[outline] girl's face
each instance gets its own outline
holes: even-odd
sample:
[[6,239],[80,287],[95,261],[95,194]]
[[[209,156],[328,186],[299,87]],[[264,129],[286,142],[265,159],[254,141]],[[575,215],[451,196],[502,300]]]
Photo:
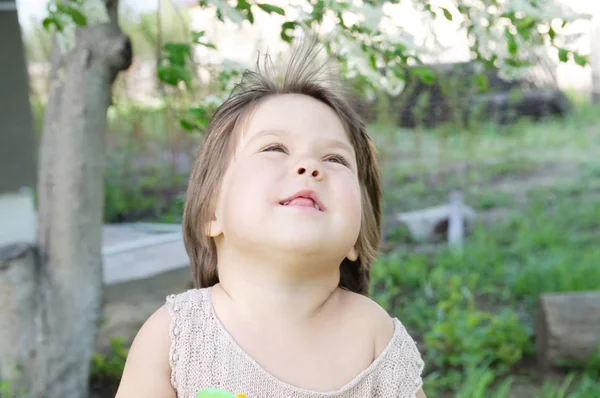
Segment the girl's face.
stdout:
[[321,253],[332,258],[348,256],[353,261],[357,256],[355,249],[361,224],[361,199],[355,152],[340,119],[329,106],[308,96],[296,94],[286,94],[267,98],[255,110],[241,132],[235,153],[223,180],[215,214],[215,221],[211,223],[210,232],[212,236],[222,235],[222,242],[240,247],[310,254]]

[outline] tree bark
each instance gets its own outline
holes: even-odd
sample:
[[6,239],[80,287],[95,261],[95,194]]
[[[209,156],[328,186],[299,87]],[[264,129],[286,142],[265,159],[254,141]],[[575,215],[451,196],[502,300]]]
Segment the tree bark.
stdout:
[[0,273],[3,305],[0,309],[0,325],[8,324],[15,310],[19,309],[19,325],[11,337],[26,336],[30,344],[21,343],[26,349],[2,350],[0,356],[7,362],[14,363],[21,374],[19,381],[28,389],[29,396],[49,398],[84,397],[88,396],[88,374],[101,312],[102,278],[101,234],[103,219],[106,111],[111,102],[112,85],[119,71],[126,69],[131,63],[131,43],[118,27],[118,0],[94,0],[105,7],[110,20],[102,23],[91,23],[75,30],[75,43],[66,51],[54,45],[48,102],[43,125],[38,178],[39,210],[36,265],[21,260],[26,265],[5,261],[7,271]]
[[587,292],[552,294],[544,294],[539,298],[536,325],[536,342],[539,364],[543,373],[551,368],[564,366],[569,364],[578,365],[584,364],[591,359],[592,354],[600,347],[600,291],[594,292]]

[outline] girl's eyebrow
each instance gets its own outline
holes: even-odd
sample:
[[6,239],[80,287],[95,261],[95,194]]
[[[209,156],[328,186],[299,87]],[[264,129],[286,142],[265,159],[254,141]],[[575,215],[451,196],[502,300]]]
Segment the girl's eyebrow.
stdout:
[[247,145],[259,138],[261,138],[267,136],[272,136],[279,137],[286,132],[279,130],[261,130],[253,135],[253,137],[248,140],[246,144]]
[[[325,146],[328,147],[340,149],[346,151],[350,154],[354,153],[353,147],[348,143],[341,140],[335,139],[325,139]],[[283,130],[269,129],[265,129],[267,130],[262,130],[254,134],[246,144],[247,145],[255,140],[263,137],[268,136],[280,137],[288,132]]]
[[327,147],[331,147],[341,149],[346,151],[351,154],[355,153],[354,152],[353,147],[349,144],[343,141],[335,139],[327,139],[326,143]]

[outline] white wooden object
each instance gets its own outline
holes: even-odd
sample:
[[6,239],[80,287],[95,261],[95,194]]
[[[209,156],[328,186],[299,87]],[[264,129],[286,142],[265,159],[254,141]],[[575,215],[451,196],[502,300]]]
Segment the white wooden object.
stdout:
[[465,223],[463,209],[462,194],[457,191],[452,193],[451,192],[449,205],[448,228],[448,234],[447,232],[449,246],[454,250],[461,251],[463,246],[465,230],[464,225]]
[[444,234],[449,232],[450,219],[452,214],[460,214],[463,220],[462,227],[456,227],[456,223],[454,223],[456,230],[452,230],[452,239],[454,243],[462,228],[462,235],[471,230],[475,217],[475,211],[461,202],[454,204],[448,204],[415,211],[397,214],[396,219],[406,227],[413,240],[422,242],[438,240]]

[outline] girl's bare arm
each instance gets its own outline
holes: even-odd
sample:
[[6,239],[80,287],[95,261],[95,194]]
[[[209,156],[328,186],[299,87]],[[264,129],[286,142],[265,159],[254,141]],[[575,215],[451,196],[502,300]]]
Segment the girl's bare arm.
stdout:
[[128,355],[120,384],[115,398],[134,398],[138,397],[151,398],[177,398],[170,382],[171,372],[169,362],[170,338],[169,334],[170,316],[167,309],[164,305],[150,316],[139,331],[133,342]]

